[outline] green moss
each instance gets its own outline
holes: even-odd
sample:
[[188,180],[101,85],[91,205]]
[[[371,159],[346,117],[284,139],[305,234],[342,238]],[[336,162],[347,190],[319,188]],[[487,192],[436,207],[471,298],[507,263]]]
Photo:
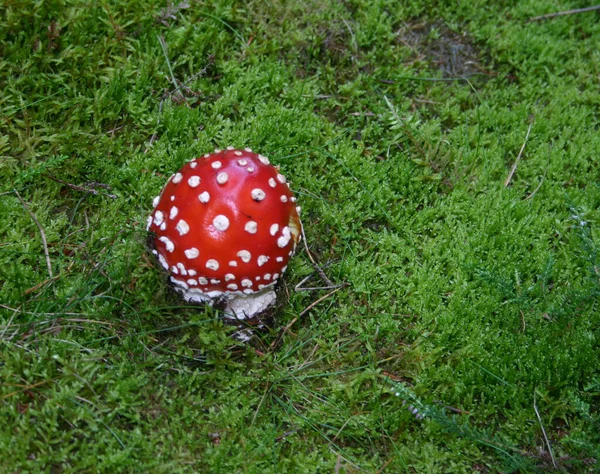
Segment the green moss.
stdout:
[[[600,177],[598,155],[598,24],[593,13],[569,15],[542,22],[526,22],[531,17],[551,12],[538,0],[515,4],[366,1],[238,2],[216,0],[202,3],[116,2],[94,6],[75,1],[19,2],[2,7],[0,34],[0,348],[0,470],[10,472],[397,472],[550,471],[594,472],[600,461],[598,302]],[[283,168],[301,202],[308,245],[331,280],[349,285],[328,296],[327,290],[294,291],[307,276],[306,288],[323,286],[304,250],[290,264],[275,320],[248,345],[238,344],[216,310],[185,305],[169,290],[146,248],[145,219],[166,178],[192,157],[229,145],[254,148]]]

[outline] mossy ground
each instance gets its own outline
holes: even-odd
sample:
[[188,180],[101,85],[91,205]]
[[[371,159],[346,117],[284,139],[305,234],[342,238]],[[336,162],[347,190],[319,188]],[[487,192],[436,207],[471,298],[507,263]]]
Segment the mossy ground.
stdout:
[[[600,244],[598,232],[600,199],[599,118],[600,23],[595,12],[527,22],[532,16],[579,7],[571,2],[425,2],[308,0],[304,2],[215,0],[174,4],[152,1],[56,2],[8,1],[0,9],[0,470],[4,472],[274,472],[596,472],[600,467]],[[306,286],[322,286],[305,251],[299,253],[288,271],[275,321],[249,345],[237,344],[216,310],[183,305],[170,291],[146,250],[145,218],[166,178],[190,158],[223,146],[252,147],[282,167],[300,198],[309,248],[331,280],[348,285],[330,295],[328,290],[296,291],[294,286],[313,273]]]

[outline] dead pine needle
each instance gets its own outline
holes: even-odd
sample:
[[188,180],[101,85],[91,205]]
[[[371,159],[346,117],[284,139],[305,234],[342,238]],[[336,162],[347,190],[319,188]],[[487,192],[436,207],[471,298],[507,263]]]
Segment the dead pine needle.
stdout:
[[519,162],[521,158],[528,139],[529,137],[533,122],[530,122],[526,135],[525,139],[517,157],[509,173],[509,174],[504,183],[504,186],[507,187],[510,183],[516,170],[518,163]]
[[14,192],[17,197],[34,222],[38,228],[42,241],[46,262],[50,279],[54,278],[51,261],[48,248],[46,236],[43,228],[33,213],[29,208],[26,202],[22,198],[15,188]]

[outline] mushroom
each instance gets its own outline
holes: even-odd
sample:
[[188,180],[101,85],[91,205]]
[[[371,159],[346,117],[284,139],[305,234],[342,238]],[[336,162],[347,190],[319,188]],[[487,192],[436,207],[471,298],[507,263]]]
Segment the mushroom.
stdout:
[[151,234],[154,248],[153,252],[161,266],[168,272],[174,287],[189,302],[224,303],[227,317],[239,319],[252,318],[267,309],[276,299],[274,287],[284,273],[301,237],[302,229],[299,217],[300,209],[286,179],[267,158],[248,149],[241,150],[230,148],[210,153],[189,162],[170,178],[159,196],[154,199],[154,209],[148,219],[148,229]]

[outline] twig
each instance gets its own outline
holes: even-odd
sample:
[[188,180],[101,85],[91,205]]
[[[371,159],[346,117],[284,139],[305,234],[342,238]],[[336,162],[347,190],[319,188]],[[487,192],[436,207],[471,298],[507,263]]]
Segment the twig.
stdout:
[[293,434],[299,430],[296,428],[295,428],[285,432],[281,435],[276,438],[275,441],[275,442],[279,442],[281,441],[292,434]]
[[533,123],[534,122],[530,122],[525,139],[517,157],[504,184],[506,188],[510,183],[515,172],[517,167],[517,165],[520,160],[528,139]]
[[46,262],[48,268],[48,272],[51,279],[54,278],[51,262],[49,254],[47,242],[45,233],[43,228],[39,222],[36,217],[29,208],[27,204],[22,198],[15,188],[14,192],[19,200],[34,222],[38,228],[41,236]]
[[376,474],[380,474],[383,473],[390,463],[394,460],[396,456],[392,456],[391,458],[387,460],[377,472]]
[[536,400],[536,395],[534,391],[534,397],[533,406],[537,417],[540,424],[541,429],[547,446],[551,457],[552,463],[556,470],[557,466],[553,453],[551,445],[546,433],[545,429],[543,425],[542,420],[537,407]]
[[329,287],[335,287],[336,285],[329,279],[325,273],[316,262],[311,253],[308,247],[306,237],[303,226],[300,232],[302,232],[302,236],[307,254],[315,269],[321,278],[327,285]]
[[7,394],[0,397],[0,400],[4,400],[18,394],[39,386],[45,384],[52,382],[52,380],[45,380],[40,382],[26,386],[22,387],[22,389],[21,390],[17,390]]
[[[83,192],[88,193],[95,195],[102,195],[93,187],[98,187],[106,189],[109,189],[109,186],[103,183],[91,182],[89,184],[90,187],[82,186],[69,183],[50,175],[44,173],[42,176],[64,185],[72,189]],[[113,199],[117,199],[117,196],[112,194],[107,194],[107,196]]]
[[341,289],[347,286],[347,284],[342,284],[344,285],[339,286],[331,291],[325,295],[321,297],[312,303],[301,312],[298,316],[298,317],[302,317],[303,316],[321,302],[328,298]]
[[534,17],[531,18],[527,21],[530,22],[537,21],[552,18],[559,16],[569,15],[574,14],[588,12],[598,10],[600,10],[600,5],[594,5],[596,6],[587,7],[579,9],[576,9],[558,12],[553,13]]
[[302,285],[312,278],[315,275],[312,273],[301,280],[294,288],[295,291],[312,291],[325,290],[329,290],[343,286],[345,284],[329,285],[325,286],[309,287],[303,287]]
[[444,405],[443,402],[436,400],[434,400],[434,404],[435,403],[442,406],[446,409],[458,414],[470,414],[471,412],[454,407],[448,405]]
[[24,291],[23,295],[28,295],[38,290],[45,285],[54,281],[59,277],[55,275],[55,277],[47,279],[31,287]]
[[270,350],[273,350],[274,348],[279,342],[285,333],[288,332],[292,325],[297,321],[299,316],[297,317],[296,317],[281,330],[280,331],[278,337],[272,342],[270,346]]

